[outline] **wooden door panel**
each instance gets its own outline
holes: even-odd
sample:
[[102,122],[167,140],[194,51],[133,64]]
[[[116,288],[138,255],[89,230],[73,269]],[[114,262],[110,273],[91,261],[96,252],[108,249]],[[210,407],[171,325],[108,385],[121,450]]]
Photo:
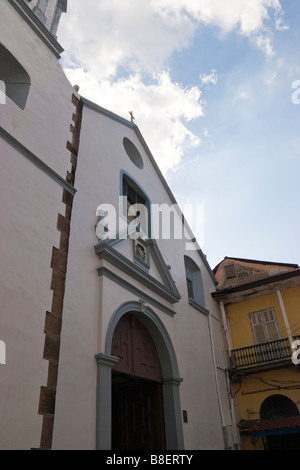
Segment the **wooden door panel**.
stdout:
[[120,450],[165,450],[165,438],[163,404],[162,397],[162,375],[160,363],[156,348],[151,336],[142,323],[133,314],[126,314],[120,320],[115,329],[112,342],[112,355],[120,357],[113,369],[112,422],[112,441],[113,449]]
[[116,450],[165,450],[165,436],[161,384],[148,382],[143,382],[138,384],[134,383],[120,388],[113,393],[113,448]]
[[160,363],[156,348],[151,336],[141,322],[132,315],[127,314],[123,316],[116,327],[113,337],[112,346],[112,355],[119,357],[118,363],[114,366],[114,370],[119,372],[155,381],[162,381],[162,376]]

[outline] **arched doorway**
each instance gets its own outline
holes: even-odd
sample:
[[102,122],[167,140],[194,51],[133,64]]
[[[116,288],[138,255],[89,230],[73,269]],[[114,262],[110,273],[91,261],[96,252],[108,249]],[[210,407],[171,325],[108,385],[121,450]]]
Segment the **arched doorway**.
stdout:
[[113,337],[111,354],[119,358],[112,370],[112,450],[165,450],[165,435],[163,406],[162,377],[161,367],[157,351],[152,338],[145,327],[134,315],[127,313],[121,318],[116,327]]
[[[126,374],[121,378],[114,367],[119,361],[119,357],[112,355],[113,338],[118,324],[124,315],[130,313],[143,325],[151,337],[155,346],[161,369],[162,381],[161,385],[163,408],[163,419],[165,431],[165,450],[184,450],[182,422],[179,389],[182,379],[179,374],[175,351],[167,330],[158,316],[150,307],[139,301],[125,302],[118,308],[112,316],[107,329],[105,347],[105,351],[96,354],[97,370],[96,429],[96,450],[112,450],[113,420],[115,412],[112,408],[112,396],[118,381],[125,378]],[[155,383],[156,380],[130,376],[130,386],[134,380]]]
[[[299,416],[299,412],[296,404],[292,400],[285,396],[280,394],[275,394],[265,399],[260,408],[260,418],[263,420],[277,420],[281,418],[288,418]],[[287,423],[286,428],[279,429],[277,432],[275,427],[269,431],[269,435],[264,436],[264,442],[265,450],[300,450],[300,436],[299,429],[292,428],[290,429]]]

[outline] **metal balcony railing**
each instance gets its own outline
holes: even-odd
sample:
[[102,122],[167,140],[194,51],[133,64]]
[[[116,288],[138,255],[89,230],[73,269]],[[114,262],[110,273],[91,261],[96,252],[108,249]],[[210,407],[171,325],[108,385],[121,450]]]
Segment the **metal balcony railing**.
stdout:
[[[288,338],[278,340],[265,343],[262,343],[232,350],[231,360],[232,362],[231,367],[239,369],[239,368],[255,366],[275,361],[286,359],[291,359],[293,351],[291,349],[290,343]],[[300,339],[300,335],[293,337],[293,341]]]

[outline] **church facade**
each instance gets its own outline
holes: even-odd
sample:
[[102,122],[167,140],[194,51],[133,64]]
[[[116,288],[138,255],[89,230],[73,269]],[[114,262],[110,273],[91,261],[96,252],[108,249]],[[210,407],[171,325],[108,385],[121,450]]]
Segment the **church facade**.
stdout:
[[133,450],[232,449],[238,446],[228,384],[219,307],[212,294],[216,289],[216,279],[184,218],[139,129],[131,120],[127,120],[82,97],[66,78],[58,62],[63,51],[56,37],[60,15],[67,11],[67,2],[59,0],[10,0],[1,3],[0,79],[6,94],[1,105],[0,121],[2,221],[1,240],[1,298],[0,339],[6,348],[5,364],[0,364],[0,414],[1,418],[0,449],[64,449]]

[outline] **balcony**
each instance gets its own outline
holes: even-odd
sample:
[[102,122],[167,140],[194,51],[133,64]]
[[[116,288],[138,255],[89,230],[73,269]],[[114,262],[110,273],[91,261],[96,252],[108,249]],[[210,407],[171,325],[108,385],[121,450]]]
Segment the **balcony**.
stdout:
[[[289,339],[286,338],[270,342],[258,344],[237,349],[231,351],[231,369],[240,369],[250,367],[260,366],[266,364],[272,364],[279,361],[287,360],[287,359],[291,361],[293,352],[290,345]],[[300,340],[300,335],[293,337],[293,341]]]

